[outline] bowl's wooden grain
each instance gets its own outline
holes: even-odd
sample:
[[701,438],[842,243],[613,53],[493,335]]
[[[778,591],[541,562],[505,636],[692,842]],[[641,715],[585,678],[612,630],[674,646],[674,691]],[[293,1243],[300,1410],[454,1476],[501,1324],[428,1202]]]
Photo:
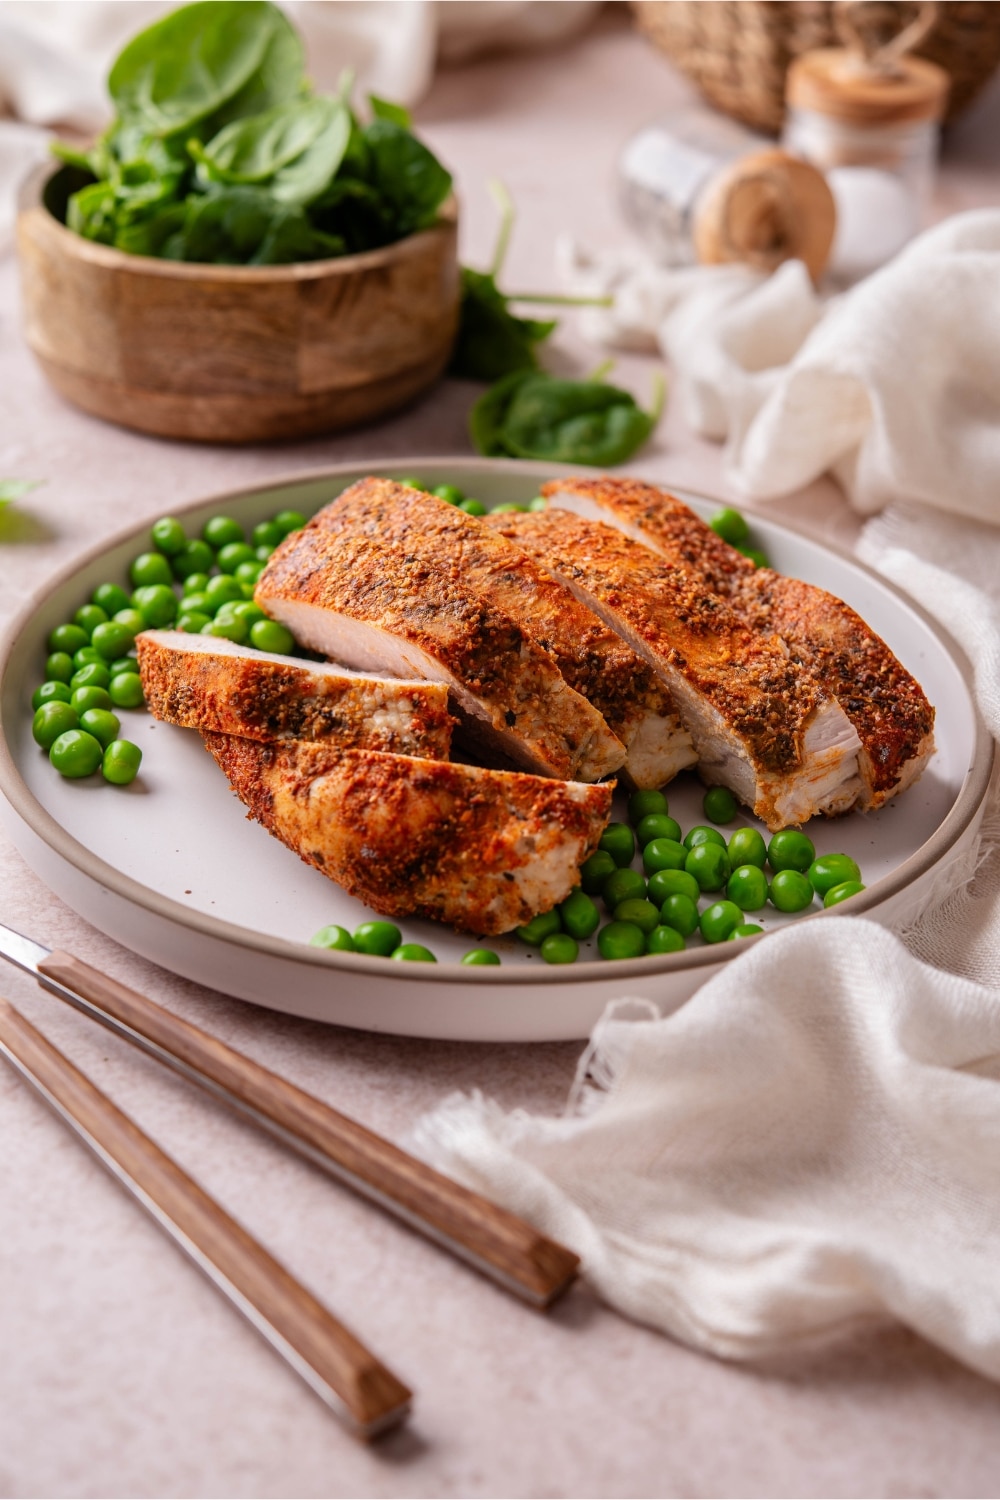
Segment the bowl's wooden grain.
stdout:
[[49,379],[64,397],[97,417],[156,435],[208,442],[238,443],[290,439],[356,426],[405,404],[436,379],[446,367],[457,328],[460,290],[457,257],[457,212],[452,201],[437,226],[378,251],[326,261],[257,268],[179,263],[127,254],[70,233],[58,216],[72,185],[67,170],[44,167],[28,180],[21,197],[17,228],[26,339]]

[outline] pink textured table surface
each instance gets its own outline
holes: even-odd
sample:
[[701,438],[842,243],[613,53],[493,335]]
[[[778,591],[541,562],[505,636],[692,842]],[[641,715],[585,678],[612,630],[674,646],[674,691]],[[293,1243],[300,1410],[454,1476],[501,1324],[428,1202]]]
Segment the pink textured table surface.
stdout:
[[[902,1330],[885,1330],[785,1368],[739,1370],[700,1356],[609,1313],[581,1286],[548,1318],[528,1311],[256,1135],[5,968],[0,992],[10,997],[390,1363],[418,1392],[412,1425],[369,1451],[355,1445],[6,1067],[0,1075],[0,1495],[994,1495],[1000,1487],[1000,1392]],[[615,152],[632,130],[685,93],[685,86],[615,16],[563,53],[504,58],[443,74],[418,119],[428,139],[455,169],[463,205],[464,257],[485,263],[495,227],[485,179],[502,175],[521,210],[507,275],[511,285],[550,286],[552,237],[564,228],[599,246],[625,237],[612,205]],[[46,386],[19,339],[15,268],[0,260],[0,473],[46,479],[0,534],[0,614],[4,619],[73,556],[123,525],[215,491],[341,460],[469,451],[464,422],[474,388],[450,382],[395,420],[346,437],[283,448],[230,451],[156,442],[102,425],[66,407]],[[338,1031],[254,1009],[170,976],[106,939],[53,898],[0,837],[0,919],[103,966],[392,1138],[403,1139],[413,1120],[452,1090],[480,1087],[508,1106],[557,1111],[572,1079],[577,1046],[485,1047],[424,1043]],[[948,144],[940,209],[1000,201],[994,143],[1000,138],[1000,92],[994,89]],[[637,467],[649,475],[718,494],[719,453],[690,439],[671,416]],[[855,525],[832,484],[776,508],[822,535],[849,542]],[[594,363],[567,326],[557,339],[559,361]],[[650,365],[626,359],[618,377],[646,389]]]

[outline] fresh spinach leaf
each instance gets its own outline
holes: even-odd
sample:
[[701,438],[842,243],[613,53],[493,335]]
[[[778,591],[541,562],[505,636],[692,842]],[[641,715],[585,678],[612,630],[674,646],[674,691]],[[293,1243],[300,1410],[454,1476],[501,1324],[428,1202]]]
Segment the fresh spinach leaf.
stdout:
[[629,392],[603,382],[556,379],[540,373],[527,372],[506,377],[475,403],[469,429],[480,451],[498,455],[608,467],[624,462],[650,437],[662,412],[663,390],[661,383],[650,412],[641,410]]
[[300,38],[284,13],[272,5],[270,31],[260,63],[237,93],[199,127],[199,134],[205,129],[204,139],[208,139],[232,121],[247,118],[299,97],[306,92],[304,49]]
[[386,120],[396,124],[406,130],[410,130],[412,125],[412,116],[406,108],[370,93],[368,97],[373,117]]
[[[181,231],[186,221],[188,210],[185,202],[171,202],[146,217],[118,223],[115,233],[114,244],[116,248],[129,253],[150,256],[164,256],[167,243],[171,237]],[[168,258],[183,258],[178,255]]]
[[81,189],[70,197],[67,209],[67,226],[74,232],[97,243],[113,244],[117,221],[117,198],[113,185],[108,182],[97,182]]
[[261,189],[247,186],[220,186],[203,195],[193,195],[187,200],[185,221],[176,238],[168,241],[171,259],[221,264],[247,264],[261,245],[271,227],[275,207],[269,195]]
[[478,272],[464,266],[461,271],[462,300],[458,335],[450,366],[450,374],[460,377],[491,382],[513,372],[537,369],[535,345],[545,340],[556,328],[557,322],[518,318],[509,311],[510,299],[500,292],[491,273]]
[[151,133],[166,135],[185,129],[221,108],[244,87],[261,66],[275,27],[274,8],[264,0],[198,0],[163,17],[132,40],[115,61],[109,77],[109,91],[121,117],[141,121]]
[[438,160],[420,141],[401,126],[390,120],[377,118],[363,130],[364,140],[370,154],[370,164],[367,179],[393,211],[400,237],[433,225],[439,209],[452,189],[452,178]]
[[328,100],[312,97],[298,99],[281,104],[268,111],[232,122],[204,145],[196,141],[189,143],[189,149],[199,164],[199,174],[208,180],[236,184],[257,184],[269,179],[309,148],[329,122]]
[[329,186],[340,166],[349,141],[351,125],[349,112],[338,98],[320,100],[326,118],[322,128],[311,144],[302,154],[275,173],[269,184],[271,193],[279,203],[305,205],[320,197]]

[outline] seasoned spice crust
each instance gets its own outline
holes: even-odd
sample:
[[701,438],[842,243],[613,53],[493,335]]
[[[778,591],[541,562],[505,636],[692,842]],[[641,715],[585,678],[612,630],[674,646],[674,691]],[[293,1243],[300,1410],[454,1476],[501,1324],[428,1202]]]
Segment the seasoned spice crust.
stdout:
[[148,709],[156,718],[188,728],[243,735],[263,742],[286,738],[307,740],[334,739],[341,748],[357,747],[447,760],[454,721],[447,709],[448,692],[443,684],[399,681],[354,675],[328,666],[233,651],[195,649],[188,638],[177,632],[150,631],[137,636],[137,654]]
[[751,631],[722,596],[707,593],[703,582],[691,569],[669,563],[604,523],[582,519],[568,511],[552,510],[539,513],[501,515],[491,523],[570,581],[575,581],[626,621],[634,635],[676,668],[743,740],[757,772],[782,775],[799,767],[806,723],[825,695],[776,642]]
[[386,481],[366,480],[356,485],[316,515],[315,524],[336,534],[368,535],[383,542],[448,559],[450,567],[484,599],[511,617],[556,663],[565,680],[603,715],[613,733],[625,740],[638,710],[667,715],[676,713],[672,700],[647,664],[549,572],[506,537],[435,496]]
[[268,746],[230,735],[204,734],[205,743],[252,816],[303,859],[383,915],[425,917],[484,935],[506,932],[564,899],[578,882],[579,865],[595,850],[610,813],[613,784],[589,785],[363,750],[340,751],[329,743],[285,742]]
[[754,565],[718,536],[692,509],[667,491],[631,479],[606,478],[556,480],[542,486],[543,494],[579,496],[627,527],[667,561],[689,566],[708,588],[727,597],[735,612],[754,630],[777,635],[784,644],[792,661],[812,674],[844,710],[861,739],[868,807],[877,807],[902,786],[911,783],[933,752],[934,710],[919,684],[866,622],[843,601],[821,588]]

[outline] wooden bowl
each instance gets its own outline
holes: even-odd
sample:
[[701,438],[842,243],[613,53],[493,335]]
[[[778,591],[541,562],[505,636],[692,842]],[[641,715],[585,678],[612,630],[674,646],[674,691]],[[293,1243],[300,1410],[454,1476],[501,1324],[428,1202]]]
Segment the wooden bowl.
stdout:
[[236,267],[181,263],[128,254],[75,235],[63,223],[67,198],[85,179],[74,169],[45,167],[28,179],[21,196],[17,229],[27,341],[53,385],[68,401],[103,419],[160,436],[210,442],[243,443],[298,438],[356,426],[404,405],[439,377],[447,365],[457,328],[460,293],[457,257],[457,210],[451,200],[438,225],[381,250],[337,259],[272,267]]

